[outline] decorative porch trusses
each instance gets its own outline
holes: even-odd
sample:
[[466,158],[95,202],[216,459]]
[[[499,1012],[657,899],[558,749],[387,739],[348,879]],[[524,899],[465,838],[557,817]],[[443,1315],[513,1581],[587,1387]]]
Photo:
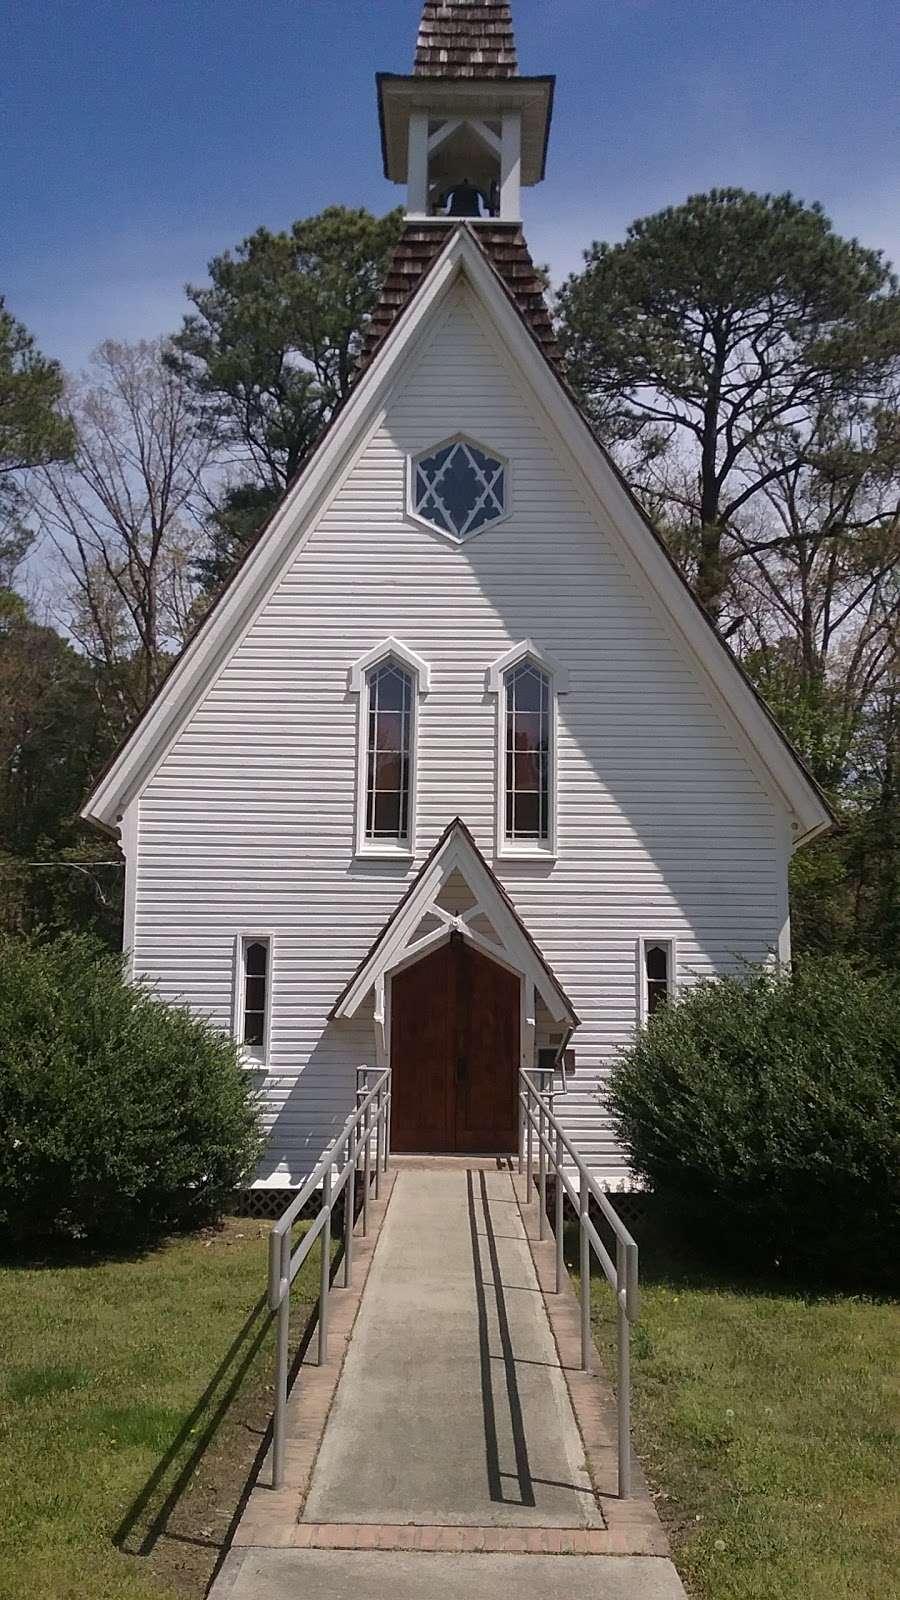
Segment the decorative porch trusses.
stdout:
[[519,974],[523,978],[522,1055],[526,1066],[533,1063],[535,996],[539,994],[551,1017],[569,1032],[580,1022],[571,1003],[464,823],[458,817],[446,829],[399,905],[339,997],[331,1013],[332,1020],[353,1018],[374,991],[376,1036],[379,1060],[387,1060],[389,1045],[389,1010],[387,982],[390,976],[422,958],[458,934],[491,959]]

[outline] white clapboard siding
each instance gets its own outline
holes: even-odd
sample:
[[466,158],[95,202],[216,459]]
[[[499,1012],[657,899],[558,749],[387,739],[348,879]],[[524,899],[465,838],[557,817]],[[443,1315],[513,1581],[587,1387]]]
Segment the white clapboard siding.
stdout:
[[[264,1085],[271,1148],[260,1172],[263,1182],[297,1181],[337,1129],[351,1104],[355,1066],[375,1062],[371,1011],[352,1024],[328,1024],[328,1011],[451,817],[463,816],[580,1014],[576,1075],[561,1108],[582,1151],[611,1184],[627,1177],[602,1106],[604,1075],[637,1022],[636,942],[641,935],[677,938],[681,984],[775,951],[786,920],[786,817],[720,717],[702,675],[626,572],[544,429],[533,402],[481,329],[463,286],[308,540],[139,798],[134,967],[226,1028],[231,1025],[234,937],[265,932],[274,939],[271,1061]],[[353,860],[358,703],[347,687],[350,664],[392,634],[431,663],[432,687],[420,706],[416,863]],[[506,649],[527,638],[568,669],[570,689],[559,701],[559,854],[554,864],[495,860],[496,702],[486,691],[486,670]],[[406,456],[462,430],[510,459],[515,508],[509,519],[459,548],[404,518]]]

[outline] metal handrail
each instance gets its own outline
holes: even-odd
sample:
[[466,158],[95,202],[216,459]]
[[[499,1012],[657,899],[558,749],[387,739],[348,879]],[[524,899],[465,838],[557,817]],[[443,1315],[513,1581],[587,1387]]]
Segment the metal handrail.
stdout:
[[[631,1495],[631,1413],[630,1326],[640,1318],[639,1267],[638,1246],[554,1115],[551,1069],[520,1070],[522,1118],[519,1171],[527,1170],[529,1204],[534,1180],[534,1135],[538,1143],[538,1194],[540,1239],[547,1237],[546,1189],[549,1164],[556,1177],[555,1220],[556,1269],[556,1293],[562,1292],[565,1279],[563,1226],[565,1199],[567,1195],[579,1221],[579,1238],[582,1369],[591,1372],[593,1345],[591,1327],[590,1256],[592,1250],[616,1295],[618,1368],[617,1397],[618,1429],[618,1494],[623,1500]],[[590,1216],[591,1198],[611,1228],[616,1239],[616,1260],[609,1254]],[[572,1168],[577,1176],[577,1186],[571,1175]],[[532,1079],[542,1079],[539,1087]]]
[[[289,1356],[290,1298],[292,1284],[320,1235],[322,1247],[318,1320],[318,1365],[327,1361],[328,1333],[328,1297],[330,1285],[332,1213],[339,1198],[344,1193],[343,1257],[343,1287],[349,1287],[352,1279],[356,1175],[362,1155],[363,1185],[361,1213],[363,1237],[368,1233],[368,1211],[372,1172],[372,1143],[375,1139],[374,1194],[379,1198],[381,1172],[388,1172],[392,1091],[390,1070],[382,1071],[370,1089],[368,1081],[371,1068],[357,1068],[357,1106],[283,1215],[275,1224],[269,1239],[268,1306],[277,1319],[272,1485],[279,1489],[284,1483]],[[298,1217],[320,1186],[322,1190],[322,1204],[311,1226],[292,1250],[292,1229]]]

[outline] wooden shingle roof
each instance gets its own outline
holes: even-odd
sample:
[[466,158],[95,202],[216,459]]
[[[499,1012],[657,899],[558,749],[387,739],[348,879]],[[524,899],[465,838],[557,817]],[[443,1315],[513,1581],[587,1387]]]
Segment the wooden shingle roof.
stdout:
[[425,0],[417,44],[415,67],[415,76],[466,79],[505,79],[517,76],[518,64],[509,0]]
[[544,354],[556,368],[561,368],[561,358],[544,292],[544,285],[533,262],[520,225],[516,223],[467,224],[449,220],[445,222],[407,223],[391,262],[378,303],[371,318],[359,370],[367,366],[456,230],[466,227],[501,279]]

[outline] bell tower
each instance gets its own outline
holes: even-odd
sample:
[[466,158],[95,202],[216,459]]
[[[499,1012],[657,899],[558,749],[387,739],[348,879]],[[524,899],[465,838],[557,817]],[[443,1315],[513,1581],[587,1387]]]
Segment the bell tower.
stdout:
[[509,0],[425,0],[412,76],[377,75],[385,175],[393,182],[406,185],[408,221],[465,219],[471,222],[521,222],[521,188],[538,184],[544,177],[555,84],[553,76],[523,77],[519,73]]

